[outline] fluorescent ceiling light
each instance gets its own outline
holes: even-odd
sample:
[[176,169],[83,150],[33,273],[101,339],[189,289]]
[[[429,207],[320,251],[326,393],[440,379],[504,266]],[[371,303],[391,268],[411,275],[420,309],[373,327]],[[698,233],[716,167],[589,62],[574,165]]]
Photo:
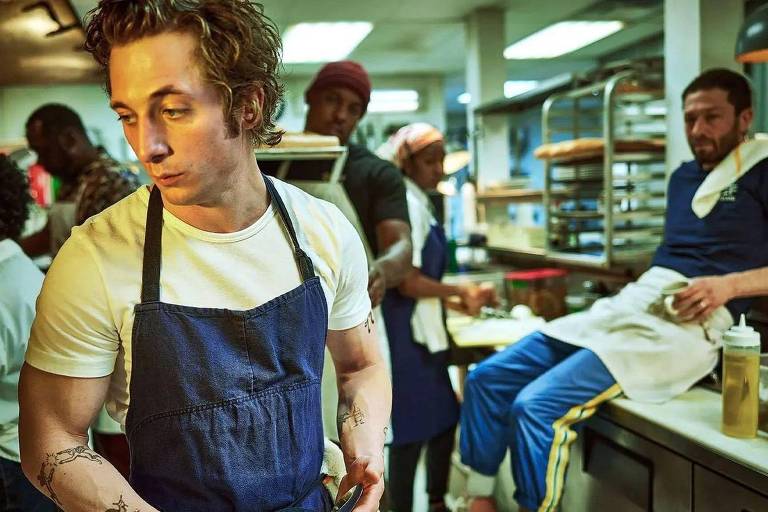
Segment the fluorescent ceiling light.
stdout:
[[419,93],[415,90],[387,89],[389,90],[373,90],[371,93],[371,99],[367,109],[368,112],[412,112],[418,110],[419,106]]
[[373,24],[368,22],[325,22],[321,23],[301,23],[288,27],[283,35],[283,63],[304,63],[337,61],[346,58],[373,29]]
[[622,29],[624,25],[622,21],[564,21],[549,26],[507,47],[503,53],[505,59],[539,59],[554,58],[574,51],[589,45]]
[[94,62],[89,58],[84,58],[79,55],[39,55],[29,57],[21,56],[19,60],[22,67],[30,67],[44,69],[48,70],[54,68],[76,70],[90,70],[94,68]]
[[[532,90],[537,86],[539,82],[535,80],[512,80],[504,82],[504,96],[507,98],[511,98]],[[467,92],[464,92],[457,97],[457,102],[461,104],[469,104],[471,101],[471,94]]]
[[47,16],[43,14],[36,15],[31,13],[18,19],[9,20],[0,24],[3,30],[7,30],[14,34],[38,36],[46,34],[60,28],[58,24],[52,20]]
[[538,85],[538,81],[532,80],[513,80],[504,82],[504,95],[507,99],[524,93],[529,91],[533,89]]

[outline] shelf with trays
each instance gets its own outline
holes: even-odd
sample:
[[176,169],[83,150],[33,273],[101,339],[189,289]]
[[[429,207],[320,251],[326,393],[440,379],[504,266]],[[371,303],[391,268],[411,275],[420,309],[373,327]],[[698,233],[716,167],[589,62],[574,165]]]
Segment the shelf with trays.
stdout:
[[[603,218],[605,214],[604,210],[599,209],[590,211],[580,210],[558,210],[556,211],[550,210],[550,215],[558,218],[578,220],[599,219]],[[629,221],[634,220],[651,219],[655,219],[664,214],[664,209],[647,209],[643,210],[634,210],[615,212],[613,215],[614,220],[625,220]]]
[[[284,147],[260,148],[255,151],[257,160],[264,165],[260,166],[264,172],[285,181],[305,181],[335,183],[339,182],[347,156],[347,147],[338,145],[336,146],[304,147]],[[296,162],[302,162],[304,165],[292,165]],[[314,166],[305,165],[313,162]]]
[[[663,76],[627,69],[600,82],[550,96],[545,102],[542,111],[543,145],[538,156],[545,160],[545,176],[544,199],[547,232],[546,249],[548,260],[605,268],[623,264],[634,259],[649,257],[661,241],[665,208],[666,169],[664,140],[660,138],[664,121],[663,100]],[[570,134],[571,139],[554,142],[552,138]]]
[[543,198],[544,190],[532,189],[511,189],[500,188],[496,189],[487,189],[477,194],[476,201],[493,201],[516,202],[540,202]]
[[338,144],[338,138],[332,137],[337,145],[312,144],[313,139],[321,141],[330,137],[299,135],[300,139],[310,142],[305,146],[282,145],[271,148],[258,148],[255,153],[260,168],[264,173],[292,184],[309,194],[334,204],[350,222],[356,230],[362,241],[369,261],[373,261],[373,255],[358,216],[343,186],[343,170],[348,154],[347,148]]

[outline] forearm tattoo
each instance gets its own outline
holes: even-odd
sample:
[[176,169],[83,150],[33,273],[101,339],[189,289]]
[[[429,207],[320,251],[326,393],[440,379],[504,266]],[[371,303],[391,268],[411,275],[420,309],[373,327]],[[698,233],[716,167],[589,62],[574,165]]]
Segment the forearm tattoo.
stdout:
[[[116,508],[109,508],[104,511],[107,512],[128,512],[128,507],[124,500],[121,494],[117,502],[111,504],[116,506]],[[132,512],[141,512],[137,509]]]
[[368,333],[370,334],[375,323],[375,321],[372,312],[370,312],[366,320],[365,321],[364,325],[366,328]]
[[48,491],[49,496],[57,505],[62,506],[53,488],[53,482],[57,467],[71,462],[78,459],[83,459],[95,462],[101,465],[103,460],[99,455],[91,450],[86,446],[76,446],[76,447],[61,451],[55,454],[51,453],[47,454],[45,459],[42,464],[40,472],[37,478],[41,486]]
[[352,404],[351,408],[338,416],[338,423],[340,427],[346,423],[350,424],[351,428],[355,428],[365,424],[367,418],[365,412],[355,404]]

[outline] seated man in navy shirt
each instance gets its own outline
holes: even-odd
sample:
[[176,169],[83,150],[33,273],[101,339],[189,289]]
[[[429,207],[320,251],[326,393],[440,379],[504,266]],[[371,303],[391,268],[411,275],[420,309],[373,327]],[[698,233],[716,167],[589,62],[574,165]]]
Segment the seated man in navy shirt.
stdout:
[[[658,249],[650,269],[615,296],[597,301],[589,311],[560,318],[478,365],[467,379],[462,415],[460,445],[462,461],[472,469],[468,486],[471,512],[494,511],[493,478],[508,449],[512,451],[512,468],[519,510],[556,510],[561,498],[570,445],[577,438],[573,426],[592,415],[600,403],[623,394],[636,401],[663,402],[683,392],[716,367],[721,336],[750,305],[750,297],[768,293],[768,142],[745,140],[753,117],[750,85],[742,75],[722,68],[706,71],[687,86],[683,94],[686,137],[696,160],[683,164],[670,176],[664,241]],[[662,289],[680,281],[689,284],[672,302],[673,314],[664,307]]]

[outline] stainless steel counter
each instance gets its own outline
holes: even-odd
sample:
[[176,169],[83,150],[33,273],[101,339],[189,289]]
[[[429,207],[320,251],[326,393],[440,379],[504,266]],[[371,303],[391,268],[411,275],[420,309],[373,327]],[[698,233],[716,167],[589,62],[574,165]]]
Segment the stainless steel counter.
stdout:
[[614,400],[604,406],[597,415],[663,446],[708,469],[718,472],[754,489],[768,493],[768,433],[760,431],[755,439],[739,439],[726,436],[720,431],[721,411],[721,397],[718,393],[699,387],[695,387],[682,395],[663,404],[639,403],[625,398]]

